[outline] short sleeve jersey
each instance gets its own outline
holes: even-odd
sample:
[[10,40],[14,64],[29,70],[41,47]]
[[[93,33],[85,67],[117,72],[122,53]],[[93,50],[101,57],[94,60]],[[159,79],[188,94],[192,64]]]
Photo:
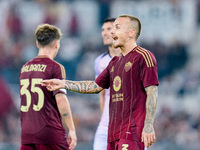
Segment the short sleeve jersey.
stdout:
[[94,68],[95,72],[95,78],[106,68],[112,58],[109,53],[110,52],[106,52],[98,56],[95,60]]
[[41,81],[44,79],[50,79],[54,78],[61,79],[66,79],[65,71],[64,67],[60,64],[55,61],[48,58],[44,56],[45,57],[37,57],[32,60],[28,62],[21,68],[20,77],[20,88],[21,106],[20,111],[21,109],[21,133],[22,131],[21,138],[22,144],[28,144],[32,143],[39,144],[54,144],[63,143],[66,139],[66,135],[65,130],[61,122],[61,117],[56,103],[55,96],[57,93],[61,93],[66,94],[66,92],[59,90],[52,92],[48,91],[45,87],[41,86]]
[[147,96],[145,91],[145,87],[154,85],[158,85],[157,63],[155,58],[153,54],[149,51],[139,46],[137,46],[130,52],[126,56],[114,57],[110,62],[106,69],[99,75],[95,81],[98,85],[104,88],[110,88],[110,95],[109,118],[108,142],[111,142],[120,139],[125,139],[132,140],[141,141],[141,136],[142,130],[144,126],[144,122],[146,113],[146,98]]

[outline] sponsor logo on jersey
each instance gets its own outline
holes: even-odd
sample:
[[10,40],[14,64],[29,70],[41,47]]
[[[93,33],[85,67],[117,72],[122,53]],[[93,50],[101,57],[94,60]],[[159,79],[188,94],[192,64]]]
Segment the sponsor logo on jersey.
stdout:
[[116,92],[120,90],[121,86],[121,78],[118,76],[116,76],[113,81],[113,88]]

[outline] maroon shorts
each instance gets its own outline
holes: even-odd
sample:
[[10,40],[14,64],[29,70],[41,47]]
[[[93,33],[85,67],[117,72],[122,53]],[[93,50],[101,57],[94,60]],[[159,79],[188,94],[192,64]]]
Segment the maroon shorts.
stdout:
[[67,143],[63,144],[47,144],[49,145],[45,144],[47,145],[43,144],[45,145],[41,144],[22,144],[20,150],[70,150],[68,149],[69,145],[68,147]]
[[120,140],[112,142],[109,142],[107,145],[107,150],[144,150],[144,143],[137,141],[128,140],[124,139],[120,139]]

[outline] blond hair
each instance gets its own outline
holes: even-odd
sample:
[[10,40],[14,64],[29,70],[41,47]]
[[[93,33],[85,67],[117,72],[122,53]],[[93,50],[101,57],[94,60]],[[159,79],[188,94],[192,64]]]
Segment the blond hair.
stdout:
[[134,28],[136,32],[136,36],[135,39],[136,37],[136,41],[139,37],[141,33],[141,24],[140,20],[136,17],[131,15],[121,15],[118,17],[122,17],[129,18],[132,23],[133,21],[133,28]]

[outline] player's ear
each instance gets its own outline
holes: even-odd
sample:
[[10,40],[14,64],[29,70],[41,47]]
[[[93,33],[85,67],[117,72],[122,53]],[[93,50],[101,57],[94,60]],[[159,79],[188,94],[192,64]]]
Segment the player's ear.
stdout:
[[39,49],[39,44],[37,40],[36,41],[36,45]]
[[136,34],[136,31],[133,29],[131,29],[129,33],[129,38],[131,39],[135,38]]
[[54,46],[57,50],[58,47],[59,50],[60,45],[60,41],[59,40],[55,40],[54,45]]

